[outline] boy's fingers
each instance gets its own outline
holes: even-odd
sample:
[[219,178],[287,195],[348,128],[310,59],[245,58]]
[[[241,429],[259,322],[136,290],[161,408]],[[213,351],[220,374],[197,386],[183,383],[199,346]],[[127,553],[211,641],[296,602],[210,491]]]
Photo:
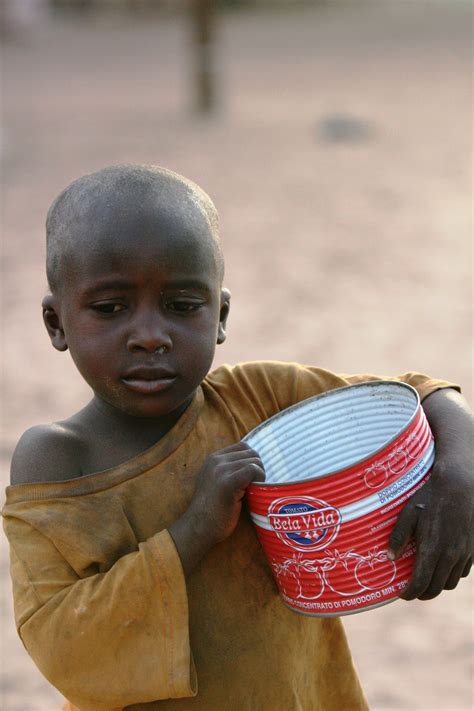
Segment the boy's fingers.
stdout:
[[229,477],[229,481],[233,489],[241,489],[245,488],[253,481],[265,481],[265,475],[262,465],[261,467],[258,463],[252,462],[241,467],[234,471]]
[[389,548],[387,554],[389,559],[394,560],[400,556],[408,542],[414,535],[419,512],[415,505],[408,503],[401,512],[389,538]]
[[[444,589],[451,590],[455,588],[463,575],[467,565],[466,561],[459,561],[453,568],[445,584]],[[469,560],[469,569],[471,564],[471,560]]]
[[438,563],[438,557],[433,555],[429,556],[429,554],[422,555],[423,551],[417,551],[414,569],[411,581],[400,596],[403,600],[411,600],[421,597],[429,587]]
[[465,565],[464,569],[462,573],[461,577],[466,577],[469,575],[472,565],[472,558],[470,558]]
[[245,443],[239,442],[228,447],[218,451],[214,452],[214,456],[222,456],[226,458],[226,460],[231,461],[238,460],[243,458],[252,457],[259,457],[259,454],[253,449]]
[[262,464],[257,462],[252,462],[246,466],[247,471],[251,474],[250,482],[254,481],[265,482],[265,474],[264,469]]
[[256,452],[233,452],[230,454],[225,454],[217,460],[219,464],[237,464],[242,463],[242,465],[247,464],[247,462],[255,461],[260,463],[263,467],[262,461]]
[[260,469],[264,470],[263,464],[259,458],[255,457],[249,457],[247,458],[240,458],[232,461],[226,460],[218,462],[215,467],[216,474],[220,476],[233,473],[249,467],[254,464],[258,466]]
[[[418,599],[423,600],[429,600],[436,597],[445,589],[448,580],[456,565],[453,566],[453,561],[446,557],[441,557],[438,561],[430,581],[428,585],[423,592],[418,595]],[[462,570],[461,566],[459,574]]]
[[242,451],[240,452],[249,451],[254,451],[245,441],[239,441],[215,451],[214,453],[221,453],[237,451]]
[[221,450],[224,451],[241,449],[239,450],[251,449],[250,445],[249,445],[245,442],[242,440],[238,441],[233,443],[234,444],[229,445]]

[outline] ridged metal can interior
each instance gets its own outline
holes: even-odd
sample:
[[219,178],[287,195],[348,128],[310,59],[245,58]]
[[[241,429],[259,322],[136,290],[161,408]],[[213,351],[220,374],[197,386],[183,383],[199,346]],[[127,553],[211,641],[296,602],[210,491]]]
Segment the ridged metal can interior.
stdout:
[[266,484],[295,482],[327,475],[354,465],[387,446],[410,422],[415,415],[419,406],[419,397],[414,389],[404,384],[384,381],[378,381],[337,389],[305,400],[285,410],[266,421],[246,436],[244,440],[258,452],[265,466]]

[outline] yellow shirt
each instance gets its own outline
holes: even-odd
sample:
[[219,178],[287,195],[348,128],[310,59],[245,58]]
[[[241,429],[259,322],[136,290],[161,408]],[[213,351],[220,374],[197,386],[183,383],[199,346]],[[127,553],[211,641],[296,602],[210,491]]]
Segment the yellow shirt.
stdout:
[[[5,530],[10,542],[16,624],[23,643],[43,675],[82,711],[109,711],[122,708],[179,711],[360,711],[367,708],[353,665],[340,619],[301,616],[284,607],[246,511],[233,535],[210,551],[185,581],[180,560],[166,528],[186,510],[192,498],[195,478],[208,454],[236,442],[259,423],[293,403],[336,387],[371,379],[375,376],[338,376],[321,369],[282,363],[259,362],[218,368],[205,379],[188,409],[169,433],[151,449],[112,469],[74,479],[56,482],[9,486],[3,514]],[[450,384],[412,373],[399,378],[417,388],[421,397]]]

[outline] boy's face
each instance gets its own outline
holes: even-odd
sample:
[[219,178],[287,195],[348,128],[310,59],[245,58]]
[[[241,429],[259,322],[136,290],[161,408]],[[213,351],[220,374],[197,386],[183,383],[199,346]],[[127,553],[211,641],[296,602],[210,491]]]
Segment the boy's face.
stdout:
[[216,345],[225,339],[224,328],[229,306],[230,293],[221,289],[216,251],[206,220],[198,211],[193,215],[189,208],[181,214],[158,215],[152,208],[142,208],[134,214],[121,215],[114,219],[90,219],[80,227],[86,230],[73,254],[68,256],[61,272],[61,287],[58,293],[46,299],[45,321],[54,345],[60,350],[68,348],[80,373],[99,398],[123,412],[134,416],[159,417],[178,412],[187,405],[211,366]]

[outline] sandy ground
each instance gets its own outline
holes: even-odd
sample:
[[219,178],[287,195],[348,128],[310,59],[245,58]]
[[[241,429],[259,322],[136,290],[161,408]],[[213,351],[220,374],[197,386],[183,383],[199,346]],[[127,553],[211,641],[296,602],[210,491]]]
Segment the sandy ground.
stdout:
[[[288,359],[319,364],[334,370],[396,374],[413,368],[461,383],[468,398],[473,398],[470,368],[470,105],[470,15],[468,3],[415,1],[364,7],[355,2],[342,9],[318,8],[296,12],[227,14],[220,26],[218,77],[221,90],[220,110],[211,119],[198,118],[190,112],[188,32],[182,19],[144,16],[37,19],[33,34],[25,26],[5,40],[3,82],[4,273],[3,278],[3,483],[7,483],[8,461],[15,442],[26,426],[67,416],[89,396],[67,357],[52,350],[41,325],[39,303],[45,289],[43,227],[46,209],[59,190],[76,176],[115,162],[156,162],[188,175],[209,190],[219,208],[227,262],[227,282],[235,297],[227,344],[218,349],[216,363],[263,358]],[[398,603],[346,620],[356,663],[374,711],[468,711],[471,707],[472,584],[465,580],[456,590],[428,603]],[[7,711],[47,711],[58,708],[59,695],[41,678],[16,637],[12,621],[6,545],[1,541],[2,710]]]

